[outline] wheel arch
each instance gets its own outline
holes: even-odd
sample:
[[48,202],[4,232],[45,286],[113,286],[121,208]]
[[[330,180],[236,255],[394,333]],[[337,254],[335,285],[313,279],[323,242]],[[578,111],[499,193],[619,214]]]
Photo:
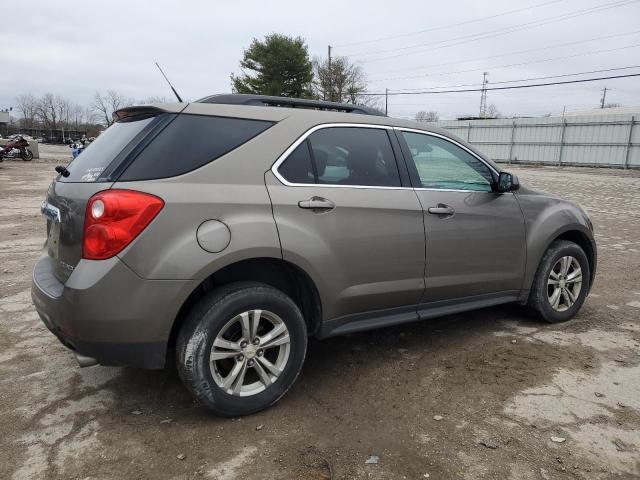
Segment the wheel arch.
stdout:
[[551,235],[541,250],[537,253],[535,263],[527,278],[527,289],[531,287],[532,282],[541,260],[545,253],[556,240],[565,240],[570,241],[580,246],[585,253],[589,262],[590,278],[589,287],[590,289],[594,281],[597,262],[597,252],[595,242],[591,234],[587,229],[580,225],[572,225],[560,230]]
[[557,236],[553,241],[562,240],[570,241],[580,246],[585,253],[589,262],[590,280],[590,286],[592,285],[595,275],[596,265],[595,250],[595,246],[587,235],[583,232],[579,230],[568,230]]
[[306,322],[309,335],[315,335],[319,330],[322,317],[321,297],[313,280],[303,269],[292,263],[282,259],[267,257],[259,257],[237,261],[227,265],[212,273],[198,284],[189,295],[180,308],[171,328],[168,343],[168,351],[172,351],[176,344],[177,336],[189,310],[202,296],[218,287],[232,282],[243,281],[254,281],[266,284],[284,292],[298,305]]

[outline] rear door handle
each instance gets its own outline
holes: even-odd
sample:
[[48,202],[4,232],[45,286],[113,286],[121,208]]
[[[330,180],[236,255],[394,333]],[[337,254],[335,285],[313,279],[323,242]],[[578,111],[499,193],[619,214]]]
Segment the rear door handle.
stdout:
[[429,207],[428,209],[428,213],[430,214],[446,216],[452,216],[455,212],[455,210],[451,207],[445,204],[438,204],[438,206],[434,207]]
[[320,197],[315,197],[315,196],[310,199],[299,201],[298,206],[303,209],[310,209],[316,211],[326,211],[331,210],[335,208],[335,204],[331,201],[327,199]]

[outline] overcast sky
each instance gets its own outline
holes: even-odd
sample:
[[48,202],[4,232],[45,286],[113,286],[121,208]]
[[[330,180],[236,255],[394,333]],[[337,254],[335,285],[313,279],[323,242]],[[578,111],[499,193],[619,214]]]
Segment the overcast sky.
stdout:
[[[345,55],[361,65],[368,78],[370,92],[473,84],[472,89],[482,81],[482,71],[488,71],[490,83],[640,65],[640,0],[584,0],[400,1],[241,1],[124,1],[94,2],[67,0],[61,3],[24,0],[7,15],[0,31],[1,46],[0,108],[15,107],[15,96],[24,93],[39,95],[49,92],[65,96],[80,104],[89,104],[94,92],[115,89],[131,97],[170,96],[170,92],[152,62],[159,61],[183,98],[194,100],[210,94],[230,91],[229,74],[239,71],[238,62],[252,38],[275,32],[306,38],[311,56],[326,56],[327,44],[334,45],[333,55]],[[608,87],[607,102],[640,106],[640,77],[569,85],[488,93],[488,103],[493,103],[505,115],[538,115],[597,107],[603,87]],[[389,114],[399,117],[411,117],[419,110],[437,110],[444,119],[463,114],[478,114],[479,92],[389,97]],[[640,72],[640,68],[530,82],[534,83]],[[593,13],[579,14],[591,8]]]

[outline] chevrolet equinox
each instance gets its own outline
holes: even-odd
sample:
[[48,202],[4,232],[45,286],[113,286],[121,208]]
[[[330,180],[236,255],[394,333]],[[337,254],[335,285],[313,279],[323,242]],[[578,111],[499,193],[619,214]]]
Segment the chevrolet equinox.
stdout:
[[323,338],[512,302],[528,306],[545,322],[561,322],[572,318],[581,307],[594,280],[596,251],[591,221],[580,207],[558,197],[529,189],[473,147],[448,132],[428,125],[389,118],[368,107],[288,98],[218,94],[195,102],[124,108],[113,113],[115,122],[67,167],[59,166],[41,209],[47,221],[47,242],[33,273],[32,298],[43,323],[74,353],[81,367],[95,364],[161,368],[174,357],[181,380],[198,401],[221,416],[252,414],[273,404],[292,386],[303,365],[309,336]]

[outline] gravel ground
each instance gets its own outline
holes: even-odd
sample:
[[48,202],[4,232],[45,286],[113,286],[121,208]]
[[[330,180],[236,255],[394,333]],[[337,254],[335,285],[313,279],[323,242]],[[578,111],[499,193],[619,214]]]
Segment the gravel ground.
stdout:
[[[114,478],[205,479],[269,478],[278,479],[426,479],[583,479],[640,478],[640,173],[600,169],[513,168],[523,182],[577,201],[588,211],[595,224],[600,256],[596,283],[577,319],[562,325],[542,325],[520,308],[508,306],[311,343],[305,367],[295,386],[277,406],[254,416],[234,420],[216,418],[195,405],[180,383],[174,369],[158,371],[97,367],[81,369],[38,319],[29,297],[31,270],[44,241],[44,222],[37,211],[56,164],[68,158],[68,148],[43,146],[43,159],[32,163],[9,161],[0,164],[0,479],[110,479]],[[365,463],[372,456],[378,456],[378,463]]]

